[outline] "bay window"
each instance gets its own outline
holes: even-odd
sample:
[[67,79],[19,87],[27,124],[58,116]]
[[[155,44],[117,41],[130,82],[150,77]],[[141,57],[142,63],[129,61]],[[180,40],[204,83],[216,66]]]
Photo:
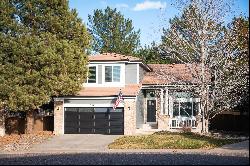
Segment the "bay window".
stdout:
[[173,117],[179,116],[183,117],[187,117],[196,116],[198,112],[199,108],[199,102],[191,101],[175,101],[173,104]]

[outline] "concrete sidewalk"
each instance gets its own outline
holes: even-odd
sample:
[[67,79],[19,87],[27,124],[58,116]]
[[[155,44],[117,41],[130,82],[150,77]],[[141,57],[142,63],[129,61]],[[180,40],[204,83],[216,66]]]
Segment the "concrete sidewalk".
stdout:
[[249,156],[249,140],[245,140],[247,141],[240,142],[238,143],[225,145],[219,148],[216,148],[209,151],[220,154],[236,154],[246,156],[250,157]]

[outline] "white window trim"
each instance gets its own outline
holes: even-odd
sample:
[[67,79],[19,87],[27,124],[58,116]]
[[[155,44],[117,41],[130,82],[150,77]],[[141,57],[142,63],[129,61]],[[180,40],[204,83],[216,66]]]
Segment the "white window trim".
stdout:
[[[102,67],[102,84],[105,86],[120,87],[125,86],[125,64],[103,64]],[[120,66],[120,82],[105,82],[105,67],[108,66],[112,66],[112,78],[113,76],[113,66]]]
[[94,83],[88,83],[88,75],[87,78],[86,83],[84,83],[84,87],[86,84],[86,86],[91,85],[95,85],[95,87],[98,83],[98,65],[90,64],[86,67],[90,68],[88,67],[96,67],[96,82]]
[[200,98],[176,98],[175,101],[184,102],[200,102]]
[[140,68],[138,63],[137,66],[137,83],[138,85],[140,80],[139,79],[140,75],[139,77],[140,72],[139,74],[140,70],[139,72]]

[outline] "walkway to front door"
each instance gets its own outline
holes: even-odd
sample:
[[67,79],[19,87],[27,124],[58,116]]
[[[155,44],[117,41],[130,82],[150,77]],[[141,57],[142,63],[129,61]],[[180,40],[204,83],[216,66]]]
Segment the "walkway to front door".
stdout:
[[107,150],[108,148],[108,144],[112,143],[115,139],[121,136],[122,135],[112,135],[92,134],[64,134],[66,135],[55,136],[50,140],[46,141],[43,143],[36,145],[33,146],[29,151],[29,152],[36,153],[40,153],[59,152],[75,152],[94,151],[98,151]]

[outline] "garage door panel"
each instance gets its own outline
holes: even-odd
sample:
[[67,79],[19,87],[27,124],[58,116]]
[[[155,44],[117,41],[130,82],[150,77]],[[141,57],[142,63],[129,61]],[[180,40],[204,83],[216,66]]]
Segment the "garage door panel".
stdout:
[[109,123],[101,122],[95,122],[95,123],[94,127],[103,128],[110,126],[109,125]]
[[108,129],[106,128],[94,128],[95,135],[96,134],[108,134]]
[[94,118],[97,119],[108,119],[109,115],[108,117],[108,114],[104,113],[95,113]]
[[119,116],[124,114],[122,113],[124,112],[110,112],[111,117],[113,115],[119,115]]
[[118,126],[122,127],[123,126],[123,122],[117,121],[110,121],[110,126]]
[[93,133],[93,129],[91,128],[80,128],[79,134],[92,134]]
[[118,111],[119,112],[109,111],[113,109],[111,108],[65,108],[65,134],[123,134],[124,130],[123,109],[120,108],[114,111]]
[[78,133],[78,128],[72,127],[67,127],[69,126],[65,127],[64,132],[66,134],[74,134]]
[[123,118],[112,118],[108,121],[113,122],[122,122],[123,124]]
[[80,117],[80,120],[93,119],[94,115],[93,113],[79,113]]
[[94,124],[93,122],[89,123],[81,123],[80,122],[79,127],[86,128],[93,128]]
[[111,114],[110,117],[112,119],[123,119],[123,114],[122,113],[118,113],[116,114]]
[[67,116],[66,118],[65,116],[65,122],[77,122],[79,118],[77,117],[78,118],[74,117]]
[[93,123],[94,121],[94,119],[89,119],[83,120],[85,119],[79,119],[81,120],[77,120],[81,123]]
[[66,118],[69,119],[67,118],[72,119],[78,119],[79,116],[78,113],[76,113],[66,112],[65,114],[65,118]]
[[65,126],[73,127],[77,127],[79,123],[76,121],[66,121],[65,124]]
[[120,134],[124,132],[123,129],[119,128],[111,128],[110,130],[110,134],[115,134],[113,135],[117,134]]

